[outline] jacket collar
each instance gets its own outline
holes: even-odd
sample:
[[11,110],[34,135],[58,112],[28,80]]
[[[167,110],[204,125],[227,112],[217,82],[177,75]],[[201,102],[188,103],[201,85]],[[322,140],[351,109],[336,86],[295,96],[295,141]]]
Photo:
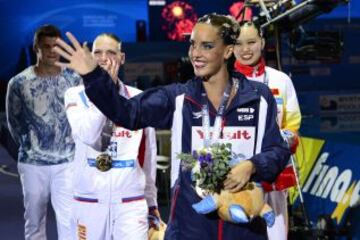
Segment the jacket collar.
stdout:
[[[260,98],[258,91],[250,82],[244,75],[235,71],[231,73],[231,77],[235,80],[236,79],[238,81],[239,85],[238,89],[228,108],[226,109],[225,114],[233,109],[243,105],[247,103]],[[199,78],[195,77],[188,82],[189,86],[189,90],[188,95],[189,100],[191,101],[201,109],[201,94],[203,87],[203,81]],[[213,111],[213,108],[210,108],[211,114],[217,114]]]
[[264,58],[261,58],[259,62],[254,66],[250,66],[242,64],[238,61],[235,62],[235,66],[234,66],[237,71],[241,73],[247,77],[257,77],[262,75],[265,71],[265,62]]
[[250,81],[242,74],[237,72],[233,72],[232,77],[239,80],[239,87],[236,94],[231,103],[227,111],[231,111],[234,108],[236,108],[243,105],[260,98],[260,96],[258,92],[258,89],[252,85]]

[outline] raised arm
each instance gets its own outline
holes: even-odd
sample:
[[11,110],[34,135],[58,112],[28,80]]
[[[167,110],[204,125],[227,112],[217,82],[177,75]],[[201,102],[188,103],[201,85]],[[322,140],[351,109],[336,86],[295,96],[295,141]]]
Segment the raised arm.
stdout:
[[68,61],[68,63],[57,62],[56,65],[73,69],[82,75],[86,93],[89,98],[98,108],[102,112],[113,122],[126,128],[131,130],[143,128],[150,126],[158,128],[171,128],[172,116],[174,108],[174,95],[176,91],[175,87],[163,87],[144,92],[128,100],[118,94],[118,88],[112,80],[109,74],[98,66],[85,44],[81,46],[74,36],[70,33],[66,33],[73,46],[72,47],[60,39],[56,39],[59,47],[55,47],[54,51],[58,53]]
[[92,72],[83,76],[84,81],[86,88],[86,93],[93,103],[111,120],[117,124],[131,130],[148,127],[152,127],[162,129],[167,129],[171,127],[174,108],[175,90],[176,86],[170,86],[155,88],[145,91],[129,99],[118,95],[116,86],[111,80],[109,75],[99,67]]

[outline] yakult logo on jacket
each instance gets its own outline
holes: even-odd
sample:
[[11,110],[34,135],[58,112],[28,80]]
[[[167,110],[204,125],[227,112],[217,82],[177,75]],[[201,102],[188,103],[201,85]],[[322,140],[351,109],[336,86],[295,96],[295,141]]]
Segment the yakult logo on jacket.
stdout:
[[[230,131],[223,131],[222,138],[227,139],[242,139],[247,140],[251,138],[251,137],[250,133],[246,130],[238,130],[234,132]],[[196,132],[198,135],[200,139],[204,139],[204,134],[203,130],[198,129]],[[213,133],[211,131],[210,135],[211,137]]]
[[124,129],[120,130],[115,131],[114,136],[120,138],[132,138],[135,133],[136,135],[137,131],[132,131]]
[[[231,143],[234,153],[243,155],[246,159],[253,155],[255,142],[255,127],[247,126],[225,126],[223,130],[222,138],[218,142]],[[192,150],[199,149],[203,147],[204,141],[204,134],[203,129],[200,125],[199,127],[192,127],[192,139],[191,146]]]

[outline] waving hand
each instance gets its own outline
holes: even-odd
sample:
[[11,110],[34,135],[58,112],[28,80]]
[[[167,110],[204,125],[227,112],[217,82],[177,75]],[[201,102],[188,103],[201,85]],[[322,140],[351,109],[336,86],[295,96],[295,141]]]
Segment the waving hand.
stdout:
[[72,45],[71,46],[59,38],[56,41],[57,45],[53,50],[68,61],[68,63],[60,62],[55,63],[57,66],[70,68],[82,75],[84,75],[92,71],[96,68],[97,64],[96,60],[92,57],[91,53],[86,45],[86,42],[81,46],[76,38],[69,32],[65,33]]

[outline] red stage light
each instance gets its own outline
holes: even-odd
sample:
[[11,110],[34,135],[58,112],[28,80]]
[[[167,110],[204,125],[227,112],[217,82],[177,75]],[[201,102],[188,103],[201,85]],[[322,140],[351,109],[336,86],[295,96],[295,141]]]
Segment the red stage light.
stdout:
[[241,13],[242,10],[243,12],[244,5],[244,1],[240,1],[242,2],[236,2],[231,5],[229,9],[230,14],[234,17],[239,21],[243,20],[250,21],[252,18],[252,12],[251,8],[247,7],[245,10],[245,12]]
[[180,1],[176,1],[164,7],[161,14],[163,21],[162,25],[162,29],[167,32],[167,37],[171,40],[180,41],[184,41],[184,34],[190,33],[197,20],[197,15],[194,10],[190,4]]
[[174,6],[176,7],[173,7],[172,12],[174,16],[174,17],[181,18],[183,16],[184,12],[182,8],[183,7],[178,6]]

